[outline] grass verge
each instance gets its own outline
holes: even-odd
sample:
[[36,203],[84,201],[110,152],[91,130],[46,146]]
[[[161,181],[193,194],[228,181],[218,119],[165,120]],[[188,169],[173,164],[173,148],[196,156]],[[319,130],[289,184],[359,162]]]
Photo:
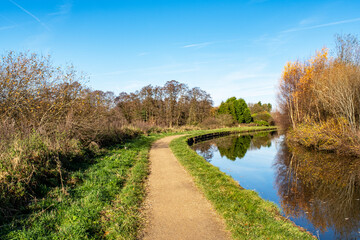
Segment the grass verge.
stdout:
[[89,166],[86,170],[73,172],[65,189],[55,188],[43,199],[34,201],[28,207],[28,212],[7,224],[0,226],[0,239],[136,239],[137,231],[140,225],[140,209],[145,193],[144,181],[148,173],[148,152],[152,142],[163,135],[141,136],[121,146],[117,146],[102,156],[95,159],[93,164]]
[[[193,177],[196,184],[213,205],[218,213],[224,218],[228,229],[230,230],[234,239],[314,239],[309,233],[302,231],[292,223],[281,216],[279,210],[275,204],[260,198],[256,192],[241,188],[237,182],[214,166],[207,162],[188,146],[187,141],[188,138],[198,136],[199,132],[196,135],[183,137],[173,140],[170,145],[172,150],[180,162],[188,171]],[[261,129],[256,127],[241,128],[241,131],[246,132]],[[206,131],[206,133],[222,131],[216,130],[214,131]],[[238,127],[232,131],[239,131]],[[263,127],[264,130],[269,128]]]

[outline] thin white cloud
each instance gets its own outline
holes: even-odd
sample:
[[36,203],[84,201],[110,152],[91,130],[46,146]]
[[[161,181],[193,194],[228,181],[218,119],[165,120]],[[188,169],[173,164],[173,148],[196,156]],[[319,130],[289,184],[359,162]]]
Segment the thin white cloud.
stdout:
[[183,64],[167,64],[169,65],[153,66],[155,67],[139,68],[113,71],[91,75],[91,77],[106,76],[111,76],[120,75],[126,73],[141,73],[145,75],[164,74],[174,73],[189,72],[190,71],[188,67]]
[[13,25],[17,25],[15,22],[5,16],[1,14],[0,13],[0,17],[10,24]]
[[106,72],[102,73],[88,75],[91,77],[109,76],[121,75],[122,74],[130,72],[132,72],[135,70],[121,70],[117,71]]
[[257,58],[251,59],[250,58],[246,60],[247,63],[241,68],[236,71],[233,71],[228,73],[224,76],[222,77],[222,81],[233,82],[244,80],[257,79],[265,79],[277,77],[277,74],[266,72],[265,70],[268,65],[268,61],[262,61],[259,59],[255,59]]
[[28,37],[23,40],[23,45],[30,49],[36,49],[40,48],[42,49],[46,49],[47,42],[48,42],[50,37],[48,33],[47,32],[43,32],[39,34],[35,34]]
[[6,26],[0,27],[0,31],[5,30],[11,29],[16,27],[16,25],[12,25],[10,26]]
[[250,0],[249,4],[250,2],[250,4],[263,3],[269,1],[267,0]]
[[264,102],[269,102],[273,104],[275,103],[274,94],[274,87],[272,82],[267,83],[258,83],[242,85],[234,85],[230,88],[218,85],[210,87],[207,87],[206,91],[210,93],[214,101],[216,107],[223,101],[232,96],[240,97],[245,99],[245,101],[250,102],[257,102],[260,100]]
[[291,39],[291,35],[283,33],[276,33],[278,34],[271,35],[265,34],[259,37],[252,40],[252,44],[256,46],[262,47],[266,47],[267,50],[270,55],[276,55],[283,54],[284,48],[283,46],[287,44],[290,40]]
[[199,43],[193,44],[185,45],[181,48],[200,48],[213,44],[213,42],[205,42],[201,43]]
[[137,56],[142,56],[149,55],[151,53],[149,52],[142,52],[137,54],[139,55]]
[[159,74],[164,75],[168,75],[179,74],[193,72],[195,72],[199,69],[197,68],[185,68],[183,69],[179,68],[181,69],[176,69],[165,71],[156,71],[147,73],[146,75],[161,75]]
[[206,42],[190,44],[182,46],[181,48],[201,48],[211,45],[216,44],[227,43],[231,43],[243,40],[242,38],[240,38],[236,39],[222,40],[216,41]]
[[299,24],[301,26],[306,26],[312,24],[316,22],[317,18],[311,17],[307,18],[306,18],[300,21]]
[[66,15],[70,13],[73,5],[71,2],[67,2],[63,4],[58,7],[58,11],[56,12],[50,13],[47,15],[51,16],[55,16]]
[[120,86],[122,87],[118,87],[115,89],[119,92],[129,92],[138,90],[145,86],[144,82],[138,81],[133,81],[129,83],[125,83]]
[[269,78],[276,77],[279,75],[275,74],[258,74],[254,73],[248,74],[240,72],[235,72],[230,74],[225,77],[226,80],[234,81],[239,80],[255,79],[262,78]]
[[13,0],[9,0],[9,1],[20,9],[27,14],[37,21],[39,23],[45,28],[48,30],[50,30],[48,26],[41,21],[40,19],[30,12],[17,3]]
[[[218,79],[217,83],[214,83],[207,87],[213,98],[215,105],[220,104],[220,102],[226,100],[230,96],[234,96],[244,98],[248,102],[257,102],[260,100],[264,102],[269,102],[273,104],[275,102],[275,98],[274,91],[279,74],[272,72],[267,72],[266,70],[268,65],[266,61],[257,65],[253,65],[249,64],[246,68],[236,71],[230,72],[223,76]],[[225,86],[231,86],[230,88]]]
[[352,19],[344,20],[342,21],[332,22],[324,24],[315,25],[306,27],[293,28],[280,32],[283,33],[295,32],[300,31],[307,30],[321,28],[331,26],[343,24],[349,23],[358,22],[360,21],[360,18],[356,18]]

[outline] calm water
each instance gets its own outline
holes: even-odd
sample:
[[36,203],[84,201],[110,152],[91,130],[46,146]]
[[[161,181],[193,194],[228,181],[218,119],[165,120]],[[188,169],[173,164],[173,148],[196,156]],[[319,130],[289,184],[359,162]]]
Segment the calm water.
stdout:
[[281,209],[283,215],[288,217],[298,225],[304,227],[320,239],[360,239],[360,159],[340,159],[334,155],[307,151],[299,147],[289,150],[284,141],[284,136],[279,136],[274,132],[266,132],[253,135],[233,135],[215,139],[196,144],[191,147],[212,164],[220,168],[220,170],[230,175],[239,182],[242,187],[254,190],[263,198],[276,203]]

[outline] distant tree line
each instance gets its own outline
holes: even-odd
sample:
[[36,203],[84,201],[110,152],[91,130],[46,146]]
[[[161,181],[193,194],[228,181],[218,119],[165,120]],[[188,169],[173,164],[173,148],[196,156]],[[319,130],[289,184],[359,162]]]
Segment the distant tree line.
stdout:
[[251,114],[253,114],[263,112],[269,112],[269,114],[272,110],[272,105],[269,103],[263,103],[260,101],[257,103],[248,103],[248,106],[250,110]]
[[173,80],[165,83],[165,86],[155,86],[149,85],[144,87],[139,91],[131,93],[122,92],[115,100],[117,108],[129,123],[133,123],[138,121],[142,121],[151,124],[168,127],[179,126],[188,124],[192,125],[200,123],[205,119],[211,115],[212,103],[211,95],[197,87],[191,89],[185,84]]

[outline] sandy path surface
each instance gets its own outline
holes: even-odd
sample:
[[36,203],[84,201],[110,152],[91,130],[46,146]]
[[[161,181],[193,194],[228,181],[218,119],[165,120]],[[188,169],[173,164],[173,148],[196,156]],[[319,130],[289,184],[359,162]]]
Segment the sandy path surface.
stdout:
[[215,212],[211,205],[199,191],[196,187],[191,177],[179,163],[169,147],[169,142],[179,136],[171,136],[159,140],[154,143],[150,152],[151,172],[149,176],[148,189],[149,193],[145,202],[146,208],[147,224],[144,231],[144,239],[148,239],[159,240],[164,239],[168,240],[181,239],[230,239],[230,234],[225,230],[225,226],[223,221]]

